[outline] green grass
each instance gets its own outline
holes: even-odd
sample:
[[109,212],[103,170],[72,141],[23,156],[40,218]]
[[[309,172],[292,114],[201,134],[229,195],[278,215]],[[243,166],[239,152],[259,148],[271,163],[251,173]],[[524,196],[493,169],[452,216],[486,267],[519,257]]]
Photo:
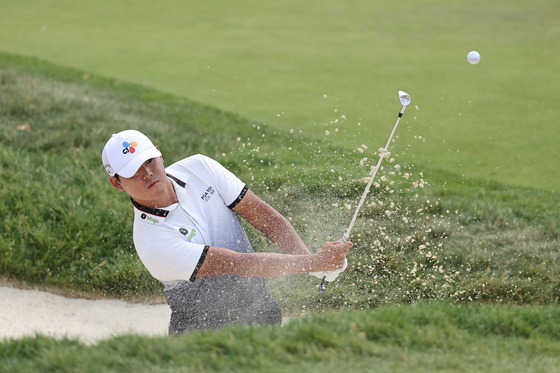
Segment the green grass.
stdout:
[[178,338],[142,338],[134,336],[123,336],[100,342],[92,347],[69,340],[57,341],[40,336],[4,342],[0,346],[0,372],[54,371],[59,372],[253,372],[334,372],[349,369],[354,372],[384,371],[389,372],[528,372],[558,372],[560,364],[560,331],[557,321],[560,316],[558,307],[469,306],[457,307],[441,304],[393,307],[364,312],[349,311],[294,320],[282,328],[232,328],[214,332],[200,332]]
[[[412,95],[413,101],[400,126],[395,148],[409,163],[413,160],[469,178],[484,179],[560,192],[560,160],[555,156],[560,138],[556,123],[558,112],[554,94],[560,82],[557,74],[560,32],[556,16],[560,11],[560,3],[555,0],[532,2],[519,0],[411,1],[285,1],[278,3],[216,1],[202,2],[168,0],[156,3],[147,0],[127,1],[3,1],[0,16],[1,51],[37,57],[94,74],[148,86],[226,110],[278,128],[301,130],[320,144],[333,143],[354,149],[364,143],[372,150],[382,146],[398,111],[397,90],[404,89]],[[481,63],[473,67],[466,62],[466,53],[474,48],[482,54]]]
[[[307,275],[269,280],[270,287],[286,315],[317,315],[281,329],[233,329],[217,333],[203,333],[178,339],[122,337],[89,348],[74,341],[56,341],[42,337],[0,343],[0,371],[58,370],[63,371],[183,370],[218,371],[291,371],[297,367],[304,371],[368,370],[374,365],[385,371],[423,370],[484,371],[553,371],[558,362],[558,329],[554,326],[560,286],[560,196],[544,189],[519,187],[487,180],[463,177],[422,162],[411,163],[398,154],[386,162],[351,237],[355,245],[349,258],[350,265],[324,296],[316,292],[317,280]],[[238,174],[252,189],[288,217],[312,249],[318,248],[323,241],[340,239],[365,185],[363,178],[376,160],[374,148],[358,150],[328,145],[315,138],[267,125],[152,89],[70,69],[36,59],[0,54],[0,176],[4,183],[0,193],[0,274],[6,280],[132,300],[161,297],[161,286],[144,270],[132,247],[130,201],[110,186],[100,161],[101,148],[110,134],[132,126],[146,132],[160,146],[167,164],[198,151],[214,157]],[[274,248],[249,228],[250,238],[258,250]]]

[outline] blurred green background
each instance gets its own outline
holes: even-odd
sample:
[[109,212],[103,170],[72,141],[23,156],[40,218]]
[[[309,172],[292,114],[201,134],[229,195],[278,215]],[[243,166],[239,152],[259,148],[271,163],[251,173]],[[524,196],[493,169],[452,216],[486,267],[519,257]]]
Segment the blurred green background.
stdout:
[[[480,0],[383,1],[349,0],[263,2],[252,0],[228,1],[69,0],[17,1],[0,0],[0,50],[44,59],[97,74],[144,85],[243,115],[259,123],[266,123],[287,131],[299,131],[324,143],[341,144],[348,148],[366,145],[373,152],[384,144],[400,107],[396,91],[401,88],[411,94],[413,101],[401,123],[393,149],[408,161],[450,171],[466,178],[477,177],[556,191],[560,191],[560,159],[556,156],[560,134],[557,127],[560,50],[560,2],[553,0],[530,2],[519,0],[484,1]],[[470,50],[478,50],[482,57],[478,65],[469,65],[465,57]]]

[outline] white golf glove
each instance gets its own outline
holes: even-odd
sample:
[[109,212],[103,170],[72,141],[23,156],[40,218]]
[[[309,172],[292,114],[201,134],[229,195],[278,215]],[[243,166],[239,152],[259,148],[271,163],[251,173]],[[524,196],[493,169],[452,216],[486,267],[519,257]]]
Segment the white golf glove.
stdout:
[[347,267],[347,262],[346,257],[343,266],[339,269],[330,271],[320,272],[310,272],[309,274],[318,278],[321,280],[325,279],[329,283],[334,281]]

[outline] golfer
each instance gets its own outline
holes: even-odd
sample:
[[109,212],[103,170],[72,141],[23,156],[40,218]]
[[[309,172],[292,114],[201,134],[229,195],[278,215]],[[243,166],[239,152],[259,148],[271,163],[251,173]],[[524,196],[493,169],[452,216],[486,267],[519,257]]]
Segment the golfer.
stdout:
[[[103,149],[102,160],[112,186],[128,194],[134,207],[133,241],[139,257],[152,276],[163,283],[165,295],[172,312],[169,327],[169,334],[179,334],[198,329],[216,329],[227,325],[240,324],[248,325],[281,324],[281,310],[266,287],[264,278],[302,273],[309,273],[321,279],[325,276],[332,282],[346,267],[346,256],[353,243],[326,242],[315,255],[311,253],[288,221],[280,213],[257,197],[242,181],[215,160],[202,155],[192,155],[165,168],[161,152],[143,133],[135,130],[126,130],[111,136]],[[254,252],[238,216],[245,219],[286,254]]]

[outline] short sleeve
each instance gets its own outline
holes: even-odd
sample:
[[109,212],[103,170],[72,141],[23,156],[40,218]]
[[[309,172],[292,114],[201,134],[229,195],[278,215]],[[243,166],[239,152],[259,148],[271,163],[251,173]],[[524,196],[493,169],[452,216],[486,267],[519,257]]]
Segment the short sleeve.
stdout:
[[238,177],[218,162],[208,157],[202,155],[198,155],[210,174],[212,175],[214,183],[221,198],[228,207],[232,207],[241,200],[247,190],[246,185]]
[[155,278],[162,282],[168,282],[181,280],[194,281],[195,278],[206,257],[209,246],[185,241],[179,236],[175,232],[164,230],[154,237],[153,234],[149,242],[143,234],[134,233],[134,241],[137,252],[141,261],[151,274]]

